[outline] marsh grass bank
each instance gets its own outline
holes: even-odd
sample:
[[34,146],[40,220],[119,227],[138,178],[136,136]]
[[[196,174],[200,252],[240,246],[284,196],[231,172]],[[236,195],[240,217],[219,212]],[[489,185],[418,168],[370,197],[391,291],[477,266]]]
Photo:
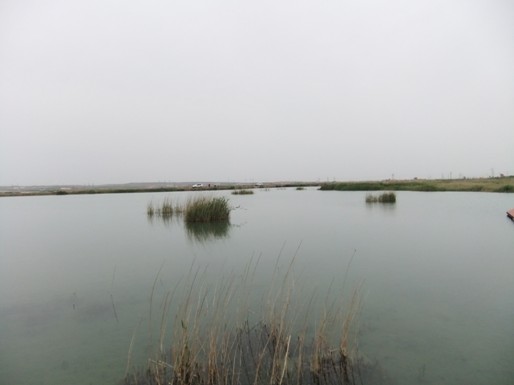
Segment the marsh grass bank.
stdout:
[[268,183],[259,183],[258,185],[245,183],[204,183],[202,187],[193,187],[193,184],[183,183],[176,184],[172,183],[140,183],[113,185],[109,185],[89,186],[83,185],[19,186],[0,186],[0,197],[54,195],[64,196],[71,195],[119,194],[132,193],[162,193],[169,192],[206,191],[223,191],[247,189],[260,188],[281,188],[301,186],[319,186],[319,183],[309,182],[270,182]]
[[[325,183],[313,182],[275,182],[259,184],[258,188],[262,188],[266,190],[273,188],[304,187],[320,187],[320,190],[361,191],[390,190],[397,191],[444,191],[495,192],[514,193],[514,176],[503,176],[505,177],[457,179],[422,179],[352,182],[329,182]],[[171,186],[169,185],[155,186],[155,184],[133,184],[129,186],[124,185],[88,186],[7,186],[0,187],[0,197],[51,195],[65,196],[70,195],[115,194],[134,193],[150,193],[181,192],[197,190],[190,185]],[[257,186],[246,184],[223,184],[211,183],[201,188],[202,191],[219,190],[233,190],[250,189]]]
[[468,179],[450,179],[428,180],[424,179],[402,180],[373,181],[357,182],[340,182],[326,183],[321,185],[320,190],[329,191],[329,190],[346,191],[380,191],[384,190],[391,191],[442,191],[497,192],[507,193],[514,192],[514,176],[506,176],[508,177]]

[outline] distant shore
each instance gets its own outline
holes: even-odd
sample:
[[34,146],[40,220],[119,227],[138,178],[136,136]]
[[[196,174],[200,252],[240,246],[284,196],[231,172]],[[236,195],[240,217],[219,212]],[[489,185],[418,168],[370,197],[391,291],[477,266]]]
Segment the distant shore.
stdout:
[[439,179],[435,180],[429,179],[393,180],[378,181],[358,182],[336,182],[323,184],[320,189],[327,191],[333,190],[342,191],[381,191],[385,190],[392,191],[420,191],[429,192],[436,191],[443,192],[447,191],[474,192],[483,192],[514,193],[514,176],[504,176],[500,177],[484,178]]
[[279,182],[255,183],[141,183],[101,185],[97,186],[74,185],[42,186],[16,186],[0,187],[0,197],[59,195],[102,194],[138,193],[163,192],[231,190],[259,188],[265,189],[274,188],[301,187],[318,187],[323,191],[424,191],[428,192],[435,191],[487,192],[514,193],[514,176],[502,176],[502,177],[458,179],[419,179],[401,180],[329,182]]
[[296,187],[318,187],[322,184],[318,182],[269,182],[267,183],[140,183],[101,185],[96,186],[74,185],[31,186],[18,186],[0,187],[0,197],[34,196],[63,195],[109,194],[136,193],[172,192],[191,191],[211,191],[236,190],[258,188],[262,189]]

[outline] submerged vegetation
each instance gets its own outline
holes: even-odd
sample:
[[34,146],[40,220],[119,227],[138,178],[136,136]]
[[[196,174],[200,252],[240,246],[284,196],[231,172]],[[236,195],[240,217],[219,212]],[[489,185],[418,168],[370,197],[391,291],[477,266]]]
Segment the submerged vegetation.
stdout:
[[395,203],[396,201],[396,194],[393,192],[386,192],[376,196],[372,194],[367,194],[365,199],[366,203]]
[[[255,303],[254,277],[257,266],[250,263],[243,273],[219,279],[211,285],[205,282],[198,270],[189,274],[181,284],[164,295],[159,317],[160,331],[154,356],[149,358],[147,367],[139,371],[131,370],[128,362],[125,384],[130,385],[169,384],[185,385],[309,385],[356,384],[366,380],[373,368],[359,361],[355,344],[356,332],[354,322],[360,307],[360,300],[356,289],[350,297],[344,296],[342,292],[328,292],[324,301],[316,301],[315,295],[306,296],[301,293],[293,275],[293,259],[286,272],[281,274],[276,266],[270,284],[260,303],[261,309],[251,309],[249,303]],[[165,338],[170,326],[172,332],[170,341]],[[176,305],[171,304],[175,298],[180,298]],[[313,316],[314,310],[320,317]],[[150,303],[150,321],[152,316]]]

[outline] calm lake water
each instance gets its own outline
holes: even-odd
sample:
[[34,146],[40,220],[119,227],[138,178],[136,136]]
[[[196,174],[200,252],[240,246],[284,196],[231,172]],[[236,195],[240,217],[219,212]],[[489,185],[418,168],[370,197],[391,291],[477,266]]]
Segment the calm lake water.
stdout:
[[149,299],[155,282],[155,312],[164,294],[193,268],[204,270],[205,279],[220,280],[231,272],[241,272],[250,260],[259,260],[255,280],[256,288],[265,286],[276,264],[287,266],[294,255],[297,284],[319,293],[347,277],[348,292],[359,285],[362,306],[358,319],[358,350],[381,371],[381,384],[514,384],[514,223],[506,218],[505,211],[514,207],[514,195],[486,193],[432,193],[398,192],[396,205],[364,204],[365,192],[322,192],[315,189],[287,190],[256,190],[254,195],[236,196],[221,191],[215,194],[229,197],[233,209],[230,227],[188,230],[181,220],[164,221],[147,218],[146,207],[149,202],[160,203],[166,196],[176,202],[184,202],[191,193],[29,197],[0,199],[0,384],[117,384],[125,373],[130,343],[134,335],[131,365],[143,365],[152,352],[148,337]]

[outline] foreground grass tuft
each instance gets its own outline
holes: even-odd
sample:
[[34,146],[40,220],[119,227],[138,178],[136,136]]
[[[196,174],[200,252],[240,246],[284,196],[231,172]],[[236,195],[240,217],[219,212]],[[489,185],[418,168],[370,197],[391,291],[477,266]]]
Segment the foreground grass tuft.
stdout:
[[[162,384],[189,385],[339,385],[367,382],[365,376],[367,367],[359,365],[355,348],[356,330],[352,327],[360,307],[360,300],[356,289],[350,297],[342,296],[343,292],[327,293],[324,301],[315,301],[315,295],[307,296],[298,289],[291,262],[284,275],[276,267],[260,307],[250,308],[254,294],[255,283],[253,282],[256,266],[250,263],[242,274],[236,274],[217,281],[213,286],[205,282],[198,270],[190,273],[181,284],[168,292],[163,300],[159,343],[154,356],[148,360],[148,366],[140,372],[127,372],[124,384],[133,385]],[[169,343],[166,338],[169,312],[174,313]],[[180,298],[176,305],[172,306],[173,298]]]

